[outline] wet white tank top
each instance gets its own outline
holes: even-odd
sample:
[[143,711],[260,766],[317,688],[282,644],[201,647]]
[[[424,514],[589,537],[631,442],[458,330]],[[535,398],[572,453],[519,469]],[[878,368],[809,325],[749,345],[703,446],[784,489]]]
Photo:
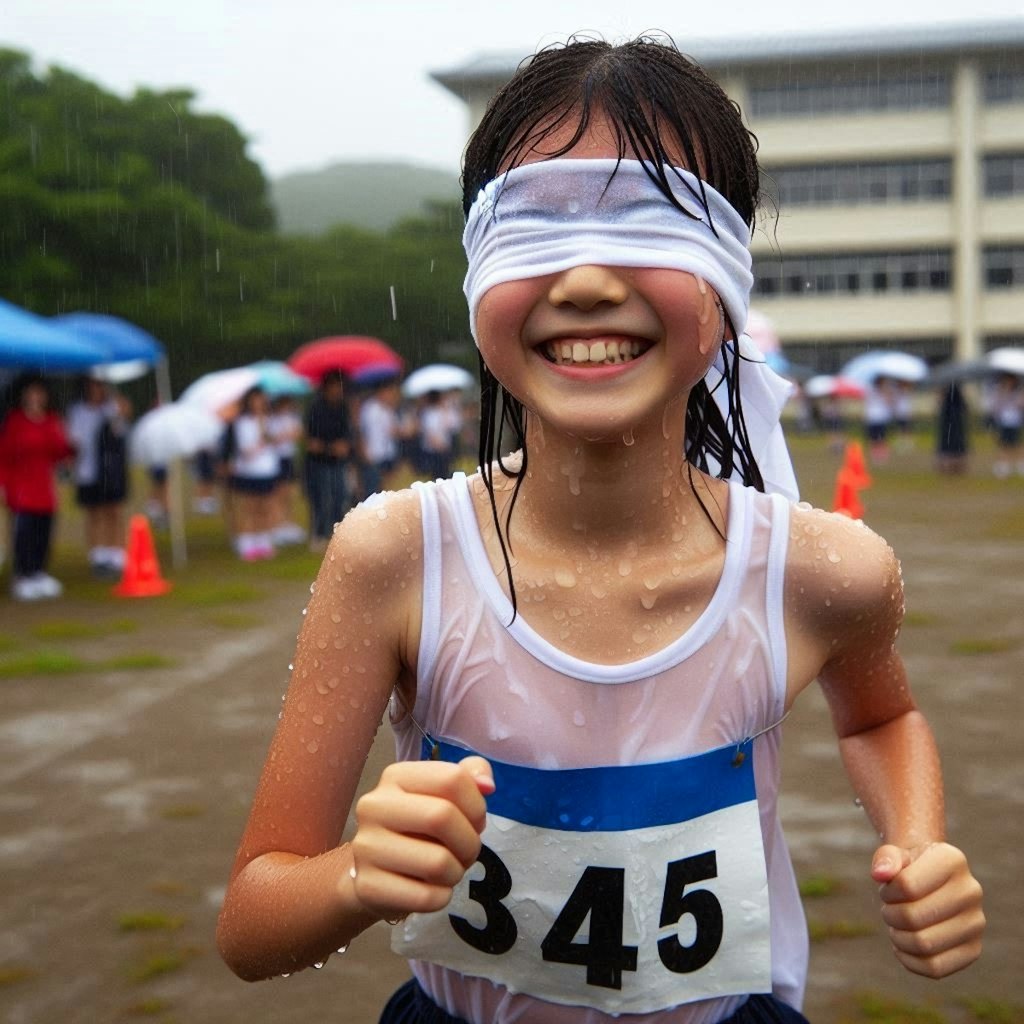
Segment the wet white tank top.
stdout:
[[[414,720],[426,733],[503,762],[545,769],[647,764],[693,756],[753,737],[756,795],[766,864],[770,910],[771,986],[776,996],[798,1009],[802,1002],[808,955],[806,924],[777,811],[780,748],[787,665],[783,615],[783,586],[788,537],[788,501],[731,483],[724,568],[712,600],[693,625],[662,650],[630,664],[593,664],[562,652],[534,631],[520,613],[512,622],[512,606],[492,570],[478,526],[467,478],[459,473],[453,479],[419,486],[423,523],[424,596]],[[610,1014],[593,1008],[555,1004],[422,960],[409,961],[414,974],[435,1003],[472,1024],[514,1024],[537,1020],[550,1024],[631,1024],[712,1024],[730,1015],[746,998],[734,995],[701,1000],[646,1014]],[[393,721],[398,759],[420,759],[423,738],[409,716]]]

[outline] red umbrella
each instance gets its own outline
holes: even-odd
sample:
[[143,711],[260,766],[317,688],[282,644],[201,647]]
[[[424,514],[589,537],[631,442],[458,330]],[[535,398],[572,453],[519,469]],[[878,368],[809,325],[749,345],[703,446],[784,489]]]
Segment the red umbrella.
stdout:
[[287,361],[289,367],[297,373],[317,383],[325,373],[335,370],[352,377],[366,366],[389,366],[397,373],[403,369],[404,363],[401,357],[383,341],[371,337],[359,336],[338,336],[324,338],[310,342],[297,349]]

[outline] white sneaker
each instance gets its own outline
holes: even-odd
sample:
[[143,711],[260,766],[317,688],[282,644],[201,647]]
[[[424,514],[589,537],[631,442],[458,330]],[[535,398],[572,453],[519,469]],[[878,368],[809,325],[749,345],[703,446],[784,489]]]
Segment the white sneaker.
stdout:
[[59,597],[63,592],[63,586],[60,581],[46,573],[41,572],[30,578],[34,582],[42,597]]
[[47,596],[42,591],[36,577],[20,577],[13,580],[11,592],[14,599],[20,601],[34,601],[42,599]]

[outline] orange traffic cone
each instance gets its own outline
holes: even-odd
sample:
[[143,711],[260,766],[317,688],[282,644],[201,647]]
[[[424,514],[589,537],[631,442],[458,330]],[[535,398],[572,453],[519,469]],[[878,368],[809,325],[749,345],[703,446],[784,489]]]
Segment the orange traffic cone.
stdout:
[[837,474],[833,505],[833,511],[857,519],[862,519],[864,514],[864,507],[858,496],[858,487],[856,478],[850,470],[844,467]]
[[873,480],[867,470],[863,449],[860,442],[849,442],[845,448],[843,468],[849,471],[854,486],[860,490],[871,486]]
[[125,597],[137,597],[156,596],[166,593],[173,585],[162,577],[148,520],[145,515],[133,515],[130,521],[125,566],[121,582],[113,588],[115,594]]

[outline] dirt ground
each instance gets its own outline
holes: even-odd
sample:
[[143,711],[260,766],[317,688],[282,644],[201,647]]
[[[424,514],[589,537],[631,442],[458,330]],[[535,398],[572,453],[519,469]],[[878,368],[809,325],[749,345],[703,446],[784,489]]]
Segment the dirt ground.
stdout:
[[[91,1024],[150,1019],[164,1024],[337,1021],[372,1024],[389,992],[408,975],[389,951],[386,925],[373,928],[322,969],[251,986],[235,979],[219,960],[212,939],[218,904],[286,682],[287,667],[314,562],[296,554],[269,575],[225,561],[193,595],[184,581],[175,597],[126,602],[109,597],[108,589],[69,578],[69,595],[57,605],[19,606],[0,596],[0,1019],[3,1024]],[[806,1011],[814,1022],[1024,1022],[1020,990],[1024,893],[1019,883],[1024,771],[1020,740],[1024,514],[1024,481],[995,482],[980,465],[972,478],[936,478],[924,451],[897,455],[865,494],[866,521],[891,541],[904,562],[909,614],[900,642],[919,701],[933,724],[944,756],[951,838],[966,848],[986,889],[990,924],[984,958],[967,972],[937,985],[905,974],[889,954],[868,872],[873,835],[843,776],[823,701],[814,690],[787,722],[783,813],[814,937]],[[805,497],[827,506],[837,463],[818,443],[795,446]],[[390,756],[390,736],[382,732],[366,775],[374,778]],[[40,654],[82,658],[76,672],[57,657],[48,673]]]

